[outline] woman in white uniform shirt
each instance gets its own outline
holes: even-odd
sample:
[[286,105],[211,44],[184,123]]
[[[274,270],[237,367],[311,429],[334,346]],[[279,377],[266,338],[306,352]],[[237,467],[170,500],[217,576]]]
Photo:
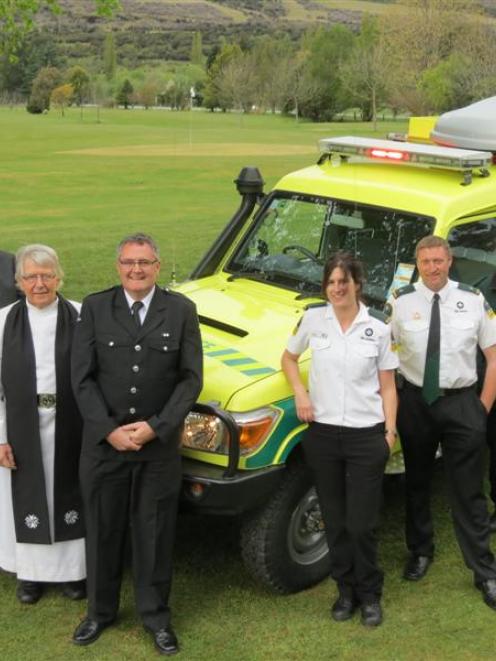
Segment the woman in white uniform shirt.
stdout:
[[[328,304],[307,309],[289,342],[282,358],[282,368],[294,392],[297,414],[300,420],[309,424],[302,443],[306,460],[313,472],[325,525],[331,560],[331,575],[338,585],[339,596],[331,608],[332,617],[337,621],[348,620],[360,606],[362,624],[377,627],[382,621],[381,599],[383,582],[383,574],[377,564],[377,544],[375,530],[378,520],[381,500],[383,471],[396,437],[395,425],[397,408],[394,371],[398,364],[397,356],[391,351],[390,329],[359,301],[364,279],[361,264],[348,253],[338,253],[328,261],[324,269],[322,289]],[[300,376],[298,358],[309,346],[312,352],[308,394]]]
[[55,252],[47,246],[32,245],[19,249],[16,258],[16,282],[26,297],[0,310],[0,568],[17,575],[17,597],[22,603],[33,604],[40,598],[44,583],[63,583],[65,595],[73,600],[85,597],[85,566],[84,535],[78,477],[78,469],[81,440],[81,422],[70,384],[70,351],[79,305],[65,300],[57,291],[63,275]]

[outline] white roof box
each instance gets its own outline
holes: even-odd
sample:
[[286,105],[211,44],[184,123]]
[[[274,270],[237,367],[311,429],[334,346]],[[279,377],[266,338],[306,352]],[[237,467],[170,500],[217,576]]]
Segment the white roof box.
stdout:
[[496,152],[496,95],[460,109],[444,113],[439,117],[431,134],[431,138],[434,142],[442,145],[468,149],[478,149]]

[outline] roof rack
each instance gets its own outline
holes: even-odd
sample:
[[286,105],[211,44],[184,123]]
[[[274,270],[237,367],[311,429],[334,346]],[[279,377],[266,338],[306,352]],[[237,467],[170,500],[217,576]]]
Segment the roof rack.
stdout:
[[358,137],[336,137],[319,140],[319,148],[322,155],[321,159],[335,155],[339,155],[343,160],[352,156],[371,161],[376,161],[421,167],[433,167],[457,171],[463,174],[463,186],[471,183],[474,169],[479,169],[479,175],[484,177],[489,175],[488,167],[492,164],[492,152],[478,151],[432,145],[393,141]]

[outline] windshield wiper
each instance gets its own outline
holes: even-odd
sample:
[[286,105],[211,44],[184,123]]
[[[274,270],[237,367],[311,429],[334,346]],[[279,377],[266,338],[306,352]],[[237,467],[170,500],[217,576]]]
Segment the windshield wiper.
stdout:
[[230,282],[241,278],[254,280],[261,282],[265,282],[268,280],[265,276],[265,271],[250,271],[240,271],[232,274],[226,279]]
[[299,294],[295,297],[295,300],[303,300],[309,298],[322,298],[321,289],[316,289],[318,290],[310,290],[306,292],[303,292]]

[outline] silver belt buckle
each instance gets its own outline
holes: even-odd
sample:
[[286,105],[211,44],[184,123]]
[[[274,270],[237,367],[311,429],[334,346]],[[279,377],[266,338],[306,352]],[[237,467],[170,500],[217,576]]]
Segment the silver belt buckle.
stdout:
[[43,393],[38,395],[38,407],[50,409],[51,408],[55,408],[56,404],[56,394]]

